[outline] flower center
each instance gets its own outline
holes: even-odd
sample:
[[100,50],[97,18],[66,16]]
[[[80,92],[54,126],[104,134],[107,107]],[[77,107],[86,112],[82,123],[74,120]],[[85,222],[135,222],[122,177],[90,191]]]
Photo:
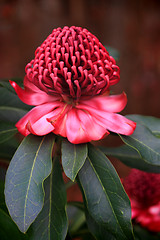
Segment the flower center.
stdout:
[[63,100],[66,104],[67,105],[72,105],[74,107],[78,104],[78,100],[73,99],[68,97],[69,96],[61,95],[62,97],[62,102]]

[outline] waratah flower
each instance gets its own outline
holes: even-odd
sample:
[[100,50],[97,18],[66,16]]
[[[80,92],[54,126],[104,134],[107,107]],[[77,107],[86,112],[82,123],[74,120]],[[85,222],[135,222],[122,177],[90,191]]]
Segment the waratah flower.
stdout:
[[136,169],[132,169],[128,177],[125,178],[123,182],[126,191],[131,201],[132,215],[132,219],[139,223],[144,227],[151,231],[160,232],[160,187],[159,189],[160,183],[160,174],[150,173],[144,172]]
[[54,29],[53,31],[35,52],[35,58],[25,67],[26,75],[24,79],[24,89],[20,88],[15,82],[10,81],[20,99],[27,104],[36,106],[21,119],[16,125],[19,131],[25,136],[29,134],[44,135],[51,132],[68,138],[69,141],[75,144],[87,142],[101,139],[104,135],[109,133],[108,130],[127,135],[132,134],[135,128],[135,123],[116,113],[122,111],[128,101],[124,93],[116,96],[109,96],[109,86],[116,84],[119,80],[119,68],[116,64],[114,59],[108,53],[104,46],[100,43],[98,39],[87,30],[80,27],[73,27],[67,27]]

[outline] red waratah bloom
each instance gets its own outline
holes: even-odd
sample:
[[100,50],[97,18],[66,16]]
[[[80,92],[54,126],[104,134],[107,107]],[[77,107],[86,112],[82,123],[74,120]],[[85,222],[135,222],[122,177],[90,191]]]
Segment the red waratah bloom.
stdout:
[[132,219],[136,219],[134,220],[139,223],[144,227],[151,231],[160,232],[160,187],[159,189],[160,183],[160,174],[149,173],[141,171],[136,169],[132,169],[129,175],[129,176],[124,179],[123,184],[128,195],[131,201],[132,215]]
[[127,103],[127,99],[125,94],[114,96],[109,96],[109,86],[116,84],[119,80],[119,68],[116,64],[114,59],[109,55],[105,48],[94,35],[93,35],[86,29],[72,26],[68,27],[54,29],[53,31],[35,52],[35,58],[25,67],[26,75],[24,79],[24,89],[20,88],[15,82],[10,81],[20,99],[27,104],[36,106],[19,121],[16,126],[21,133],[26,136],[31,133],[37,135],[44,135],[52,132],[68,138],[69,141],[75,144],[87,142],[101,139],[104,135],[109,133],[108,130],[122,134],[128,135],[132,134],[135,128],[135,123],[122,116],[115,113],[121,111]]

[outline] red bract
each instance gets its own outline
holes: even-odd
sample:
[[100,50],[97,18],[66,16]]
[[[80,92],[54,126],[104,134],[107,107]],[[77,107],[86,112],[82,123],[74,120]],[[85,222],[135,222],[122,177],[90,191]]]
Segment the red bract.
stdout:
[[129,175],[123,182],[125,189],[129,196],[131,201],[132,214],[132,218],[134,219],[144,227],[145,227],[151,231],[160,232],[160,187],[159,189],[160,183],[160,174],[148,173],[135,169],[132,169]]
[[127,102],[126,94],[114,96],[109,96],[109,86],[116,84],[119,80],[119,67],[115,64],[115,60],[109,55],[104,46],[100,43],[98,39],[87,30],[79,27],[67,27],[54,29],[53,31],[35,52],[35,59],[30,62],[26,67],[26,75],[24,79],[24,90],[18,86],[15,82],[10,81],[15,90],[22,101],[27,104],[36,106],[16,124],[17,128],[24,136],[30,133],[38,135],[44,135],[52,132],[68,138],[70,142],[77,144],[101,139],[104,135],[109,133],[107,129],[111,131],[127,135],[132,134],[135,128],[135,123],[122,116],[114,113],[123,110]]

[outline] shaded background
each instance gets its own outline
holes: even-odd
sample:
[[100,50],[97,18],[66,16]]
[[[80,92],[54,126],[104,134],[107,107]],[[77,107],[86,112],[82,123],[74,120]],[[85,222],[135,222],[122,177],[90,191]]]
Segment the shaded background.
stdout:
[[[0,0],[0,79],[8,79],[16,77],[24,78],[25,72],[24,70],[26,65],[34,56],[34,52],[36,49],[52,31],[54,28],[73,25],[85,27],[99,38],[103,45],[108,45],[118,50],[120,57],[118,63],[121,70],[121,80],[113,89],[115,93],[127,92],[128,102],[127,107],[123,110],[123,114],[139,114],[150,115],[160,117],[160,1],[158,0],[73,0]],[[109,137],[103,141],[104,145],[109,144],[116,143],[116,140],[112,141]],[[115,165],[121,166],[120,162],[115,162]]]
[[160,117],[160,33],[160,1],[158,0],[103,0],[11,0],[0,0],[0,78],[8,78],[19,77],[23,78],[25,74],[24,70],[25,66],[34,56],[34,51],[52,31],[53,28],[75,25],[85,27],[91,32],[96,35],[103,44],[111,46],[117,49],[120,54],[120,59],[118,63],[121,69],[121,80],[117,87],[117,92],[125,91],[128,96],[128,104],[125,113],[135,113],[155,116]]
[[[34,52],[36,49],[52,31],[54,28],[73,25],[85,27],[99,38],[102,44],[111,46],[119,51],[120,57],[118,64],[121,70],[121,81],[114,88],[115,93],[120,93],[124,90],[127,94],[128,98],[128,102],[127,106],[123,112],[125,114],[139,114],[150,115],[160,117],[160,0],[102,0],[54,0],[0,0],[0,79],[8,79],[16,77],[24,78],[25,73],[24,69],[26,65],[34,56]],[[118,161],[112,158],[112,161],[122,177],[128,172],[128,168]],[[106,138],[104,144],[111,144],[110,138]]]

